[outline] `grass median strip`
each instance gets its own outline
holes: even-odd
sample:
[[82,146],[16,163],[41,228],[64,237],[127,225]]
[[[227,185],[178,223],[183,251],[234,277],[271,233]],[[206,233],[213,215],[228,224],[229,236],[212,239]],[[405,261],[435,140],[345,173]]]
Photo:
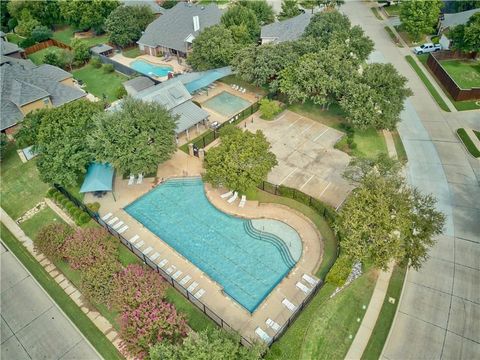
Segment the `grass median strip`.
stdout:
[[378,8],[374,7],[372,7],[371,10],[376,18],[379,20],[383,20],[383,19],[379,13],[379,12]]
[[82,311],[37,261],[2,223],[1,226],[1,238],[15,255],[64,312],[96,349],[105,359],[124,359],[114,346],[86,315]]
[[389,26],[385,26],[384,28],[387,33],[388,33],[392,40],[398,47],[403,47],[403,45],[398,38],[394,33],[390,27]]
[[477,148],[475,144],[467,133],[465,129],[461,128],[458,128],[456,132],[468,151],[472,156],[476,158],[480,158],[480,149]]
[[407,61],[412,67],[417,74],[423,82],[427,88],[431,95],[437,103],[441,109],[447,112],[450,112],[449,108],[440,95],[418,65],[415,61],[413,57],[410,55],[405,56],[405,57]]

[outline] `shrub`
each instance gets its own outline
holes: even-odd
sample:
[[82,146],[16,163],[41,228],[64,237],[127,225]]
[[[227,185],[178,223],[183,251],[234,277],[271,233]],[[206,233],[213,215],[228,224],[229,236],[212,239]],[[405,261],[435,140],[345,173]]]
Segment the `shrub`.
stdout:
[[42,253],[50,259],[55,260],[59,259],[63,256],[62,251],[62,247],[66,240],[73,232],[71,228],[64,224],[57,224],[49,224],[42,227],[37,235],[34,239],[34,246],[36,250]]
[[26,48],[36,44],[36,40],[30,37],[31,38],[27,38],[21,41],[20,41],[18,45],[22,48]]
[[103,67],[103,71],[106,73],[112,73],[114,70],[114,66],[111,64],[104,64]]
[[81,292],[91,301],[99,303],[104,303],[108,301],[110,294],[112,283],[112,279],[116,272],[121,269],[121,265],[117,259],[111,259],[96,264],[81,271]]
[[59,193],[57,189],[53,188],[50,188],[47,192],[46,196],[51,199],[54,198],[56,193]]
[[274,117],[282,111],[282,107],[280,106],[278,102],[264,98],[259,102],[260,106],[259,109],[262,115],[261,116],[262,119],[269,120],[273,119]]
[[335,285],[339,287],[344,285],[345,282],[351,272],[353,264],[352,260],[346,256],[340,256],[335,263],[327,275],[326,281]]
[[50,29],[46,26],[42,25],[38,26],[33,29],[30,37],[36,42],[40,42],[45,41],[51,38],[53,34],[52,30]]
[[115,95],[117,99],[120,99],[127,95],[127,91],[125,89],[123,85],[119,85],[115,91]]
[[72,268],[77,269],[84,269],[93,266],[99,262],[103,262],[115,259],[118,257],[118,240],[107,233],[104,229],[96,228],[91,228],[87,229],[79,229],[72,234],[65,242],[64,247],[64,256]]
[[120,335],[123,340],[121,345],[124,352],[136,358],[144,358],[148,353],[149,348],[159,342],[167,341],[173,343],[178,343],[187,335],[188,329],[186,322],[183,316],[177,313],[174,305],[155,299],[143,303],[137,308],[123,311],[120,317]]
[[92,57],[91,61],[90,62],[91,65],[95,68],[100,68],[102,67],[102,63],[98,57]]
[[131,264],[115,275],[112,282],[112,290],[109,304],[113,308],[120,311],[130,309],[134,309],[140,306],[140,304],[154,299],[162,299],[165,294],[166,284],[161,276],[157,273],[149,268],[139,265]]
[[83,225],[89,222],[91,218],[90,217],[88,214],[82,211],[80,215],[78,216],[77,220],[78,225]]
[[90,209],[90,210],[94,212],[98,212],[100,208],[100,204],[99,202],[95,202],[93,203],[89,203],[85,205]]

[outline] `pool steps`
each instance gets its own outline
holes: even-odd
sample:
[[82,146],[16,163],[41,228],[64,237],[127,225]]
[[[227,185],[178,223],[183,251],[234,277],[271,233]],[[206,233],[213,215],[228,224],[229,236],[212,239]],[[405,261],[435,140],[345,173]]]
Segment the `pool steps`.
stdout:
[[289,248],[285,245],[284,241],[277,236],[273,234],[261,231],[255,228],[250,219],[244,223],[245,231],[251,236],[256,239],[270,243],[278,249],[285,264],[290,267],[294,267],[296,263],[291,254]]

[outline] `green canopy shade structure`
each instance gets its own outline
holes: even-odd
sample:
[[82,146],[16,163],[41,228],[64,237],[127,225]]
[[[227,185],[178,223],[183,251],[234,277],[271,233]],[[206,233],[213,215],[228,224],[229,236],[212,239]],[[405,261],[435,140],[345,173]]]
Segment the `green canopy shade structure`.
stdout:
[[80,190],[80,193],[92,192],[105,191],[112,191],[113,185],[114,172],[114,168],[108,163],[91,163],[88,168],[85,178]]

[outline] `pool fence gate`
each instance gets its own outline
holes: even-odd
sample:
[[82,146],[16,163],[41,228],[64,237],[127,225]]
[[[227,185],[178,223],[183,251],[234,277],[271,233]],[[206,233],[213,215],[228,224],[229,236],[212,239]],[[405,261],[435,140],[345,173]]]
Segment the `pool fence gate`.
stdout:
[[[193,296],[190,292],[155,263],[138,248],[129,242],[123,235],[119,233],[105,222],[101,218],[98,213],[91,210],[80,200],[73,196],[69,191],[59,184],[54,184],[54,187],[70,200],[80,209],[85,212],[95,221],[113,236],[115,237],[144,263],[158,273],[173,287],[220,327],[226,330],[238,333],[237,331],[212,310],[201,301]],[[308,294],[306,298],[296,307],[292,314],[271,339],[267,344],[269,348],[275,341],[279,340],[286,331],[318,292],[324,284],[323,279],[321,279]],[[282,196],[281,193],[286,191],[284,186],[281,191],[279,186],[265,182],[261,185],[266,191],[271,192],[267,189],[274,189],[275,194]],[[254,341],[252,339],[248,339],[241,335],[241,344],[245,346],[252,346]],[[333,264],[329,264],[329,270]]]

